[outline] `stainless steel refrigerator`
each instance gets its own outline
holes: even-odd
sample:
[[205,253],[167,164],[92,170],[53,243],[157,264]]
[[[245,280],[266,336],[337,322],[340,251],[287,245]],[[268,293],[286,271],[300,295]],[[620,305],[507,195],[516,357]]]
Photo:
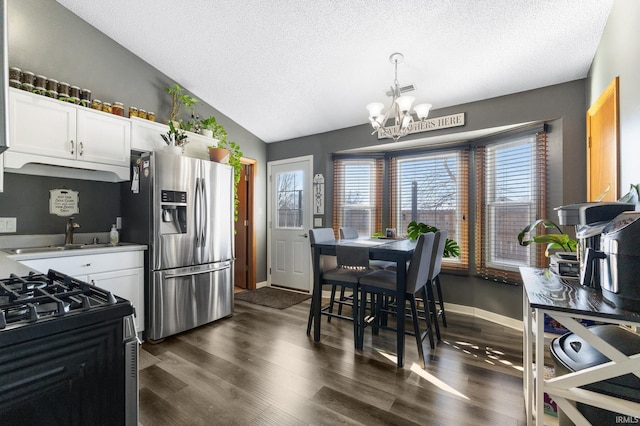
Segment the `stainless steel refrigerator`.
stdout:
[[210,322],[232,314],[233,304],[233,170],[230,166],[190,157],[162,152],[153,152],[132,158],[132,183],[123,187],[122,194],[123,227],[122,240],[148,244],[145,263],[145,330],[147,339],[157,340]]

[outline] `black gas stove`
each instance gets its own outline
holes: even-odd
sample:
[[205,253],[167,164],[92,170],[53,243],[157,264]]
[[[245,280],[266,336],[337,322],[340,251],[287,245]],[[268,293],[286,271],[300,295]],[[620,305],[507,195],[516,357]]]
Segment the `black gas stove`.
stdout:
[[0,281],[0,389],[0,424],[58,424],[62,425],[111,424],[137,424],[137,340],[132,316],[133,308],[128,301],[102,289],[50,269],[47,274],[31,274],[21,277],[13,275]]

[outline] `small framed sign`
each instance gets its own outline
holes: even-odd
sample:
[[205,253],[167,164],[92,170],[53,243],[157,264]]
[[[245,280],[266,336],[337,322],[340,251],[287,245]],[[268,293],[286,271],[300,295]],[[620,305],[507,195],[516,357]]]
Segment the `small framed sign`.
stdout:
[[70,216],[79,213],[79,192],[67,189],[54,189],[50,191],[50,214],[54,214],[60,216]]

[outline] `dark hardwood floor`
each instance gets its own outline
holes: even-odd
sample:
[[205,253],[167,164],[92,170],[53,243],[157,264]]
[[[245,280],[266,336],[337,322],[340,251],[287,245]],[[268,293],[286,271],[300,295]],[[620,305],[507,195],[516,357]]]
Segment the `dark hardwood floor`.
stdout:
[[281,311],[237,300],[233,316],[169,338],[158,344],[143,343],[140,353],[140,425],[302,425],[306,424],[423,425],[524,425],[525,421],[522,381],[522,333],[490,322],[463,315],[447,313],[448,327],[442,329],[442,339],[433,351],[424,343],[429,356],[426,371],[419,367],[416,343],[412,336],[406,337],[405,369],[395,367],[395,333],[383,330],[378,337],[366,331],[364,351],[354,351],[351,323],[334,319],[329,324],[323,316],[321,342],[315,342],[306,333],[309,300]]

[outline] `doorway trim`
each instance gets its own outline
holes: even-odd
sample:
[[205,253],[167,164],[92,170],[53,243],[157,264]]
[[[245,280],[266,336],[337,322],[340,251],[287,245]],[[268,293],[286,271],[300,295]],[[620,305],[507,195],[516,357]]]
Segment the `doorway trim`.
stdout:
[[255,195],[255,184],[257,173],[257,160],[242,157],[240,160],[241,164],[248,166],[246,169],[252,171],[246,175],[247,185],[247,231],[248,235],[247,260],[248,269],[247,276],[247,289],[256,289],[256,276],[257,272],[256,259],[256,237],[255,214],[254,210],[255,206],[254,193]]
[[[273,196],[272,191],[272,168],[279,165],[304,161],[308,161],[310,165],[311,176],[307,180],[307,186],[304,190],[312,192],[312,184],[314,170],[313,155],[307,155],[303,156],[271,161],[267,162],[267,285],[271,286],[272,282],[271,281],[272,254],[271,245],[272,235],[273,205],[272,200]],[[305,209],[307,217],[305,218],[312,228],[313,224],[313,210],[310,205],[309,208]],[[309,288],[312,289],[313,277],[310,273],[309,282]]]

